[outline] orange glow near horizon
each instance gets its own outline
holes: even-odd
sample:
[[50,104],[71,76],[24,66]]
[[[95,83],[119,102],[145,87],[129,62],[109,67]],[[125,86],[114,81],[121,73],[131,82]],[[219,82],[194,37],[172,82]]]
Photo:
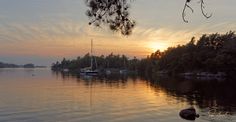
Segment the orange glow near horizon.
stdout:
[[157,51],[158,50],[163,51],[167,49],[168,47],[168,45],[156,42],[151,42],[148,44],[148,48],[153,52]]
[[[39,42],[35,41],[34,42],[26,41],[24,43],[18,42],[16,42],[12,44],[7,44],[0,46],[2,51],[1,50],[0,54],[9,55],[26,55],[31,56],[29,55],[56,57],[67,57],[82,56],[90,52],[90,39],[88,38],[83,39],[75,38],[70,38],[68,39],[64,38],[60,38],[62,39],[56,38],[53,42],[49,40],[44,40]],[[118,54],[123,54],[129,56],[127,57],[132,57],[143,58],[159,49],[160,51],[164,51],[169,45],[164,43],[160,43],[160,41],[137,41],[134,39],[123,39],[125,40],[119,39],[114,39],[114,40],[105,38],[105,39],[101,38],[92,39],[94,40],[94,55],[100,56],[101,55],[107,55],[111,53]]]
[[[154,28],[146,29],[141,27],[135,28],[133,34],[127,37],[122,36],[116,33],[111,33],[110,30],[104,29],[100,29],[94,28],[90,26],[83,26],[75,22],[67,22],[69,23],[58,24],[57,26],[44,30],[44,25],[31,25],[32,27],[17,25],[16,27],[12,26],[18,29],[18,32],[8,35],[8,29],[1,31],[6,31],[6,35],[11,41],[0,44],[0,55],[28,56],[55,57],[61,58],[65,57],[68,58],[80,56],[84,56],[85,54],[90,52],[90,40],[93,39],[94,41],[94,55],[100,56],[101,55],[109,55],[110,53],[119,54],[123,54],[131,58],[135,56],[135,57],[139,58],[143,58],[149,55],[157,50],[163,51],[168,48],[168,47],[186,43],[192,36],[194,32],[188,33],[185,31],[177,31],[165,28]],[[33,31],[30,31],[31,28],[38,28]],[[27,36],[22,32],[27,32]]]

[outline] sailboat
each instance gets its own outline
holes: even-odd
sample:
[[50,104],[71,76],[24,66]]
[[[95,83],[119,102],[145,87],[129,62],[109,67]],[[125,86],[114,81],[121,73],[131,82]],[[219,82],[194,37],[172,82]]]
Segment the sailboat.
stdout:
[[[91,40],[91,54],[90,59],[91,63],[90,61],[90,67],[87,67],[80,70],[80,74],[82,75],[93,76],[99,75],[97,74],[99,73],[97,69],[97,65],[96,58],[93,57],[93,40]],[[94,66],[93,62],[94,63],[95,61],[95,68]],[[94,62],[93,60],[94,58]]]

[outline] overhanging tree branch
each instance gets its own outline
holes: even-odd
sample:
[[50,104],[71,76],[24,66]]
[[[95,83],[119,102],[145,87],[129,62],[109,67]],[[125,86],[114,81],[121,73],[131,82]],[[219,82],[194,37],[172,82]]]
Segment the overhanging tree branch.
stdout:
[[205,10],[205,5],[204,0],[199,1],[201,2],[201,11],[205,18],[206,16],[207,20],[209,18],[212,16],[212,13],[209,15],[208,16],[206,12],[205,14],[204,8]]
[[185,19],[186,14],[185,11],[186,13],[186,8],[189,8],[192,12],[193,13],[194,12],[193,8],[192,8],[187,4],[191,1],[190,0],[186,0],[183,10],[182,14],[182,18],[184,22],[188,23],[188,20]]
[[[188,19],[187,21],[185,17],[186,17],[186,8],[189,8],[193,14],[194,11],[193,8],[188,5],[191,1],[192,0],[186,0],[182,13],[182,18],[185,23],[188,23]],[[206,18],[208,19],[209,18],[212,16],[212,12],[209,16],[205,11],[205,4],[204,0],[200,0],[199,3],[200,1],[200,6],[202,15]]]
[[[130,19],[129,13],[130,5],[131,1],[134,1],[132,0],[85,0],[85,2],[89,9],[87,10],[86,14],[89,18],[90,20],[89,25],[93,25],[100,28],[101,24],[105,24],[113,31],[117,31],[121,32],[122,35],[129,35],[131,34],[134,27],[135,27],[136,23],[134,20]],[[182,13],[182,18],[185,23],[188,23],[188,20],[186,18],[186,11],[189,10],[193,13],[194,11],[194,9],[188,4],[193,1],[191,0],[186,0],[184,6]],[[206,11],[205,13],[205,1],[203,0],[199,0],[200,5],[200,9],[201,11],[203,16],[208,19],[209,18],[213,15],[212,14],[208,15]]]
[[127,0],[86,0],[86,5],[90,8],[86,13],[87,15],[90,19],[89,25],[94,25],[99,27],[102,24],[108,24],[111,30],[116,31],[120,31],[122,35],[129,35],[132,33],[132,29],[133,29],[135,25],[135,21],[130,19],[129,14],[129,2],[128,4]]

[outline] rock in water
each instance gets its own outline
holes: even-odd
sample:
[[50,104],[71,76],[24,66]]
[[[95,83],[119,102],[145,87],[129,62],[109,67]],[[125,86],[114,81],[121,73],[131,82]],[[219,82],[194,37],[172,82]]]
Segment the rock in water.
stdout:
[[191,107],[186,109],[181,110],[179,114],[181,118],[182,117],[183,119],[190,120],[194,120],[199,117],[199,114],[196,114],[196,112],[195,108]]

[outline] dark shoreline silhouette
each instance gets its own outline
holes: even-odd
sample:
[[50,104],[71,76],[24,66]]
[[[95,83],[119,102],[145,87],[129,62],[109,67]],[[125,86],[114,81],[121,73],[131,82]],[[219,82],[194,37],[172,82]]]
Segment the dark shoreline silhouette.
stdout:
[[46,66],[35,66],[35,65],[31,63],[22,65],[12,64],[8,63],[0,62],[0,68],[46,68]]

